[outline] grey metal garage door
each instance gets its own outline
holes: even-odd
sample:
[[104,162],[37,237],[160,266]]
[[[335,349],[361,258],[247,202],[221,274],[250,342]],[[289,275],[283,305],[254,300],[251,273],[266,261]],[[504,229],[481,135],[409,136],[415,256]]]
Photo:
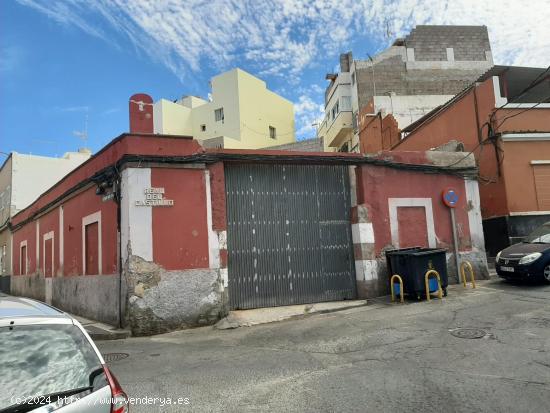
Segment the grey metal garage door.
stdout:
[[227,165],[225,169],[228,224],[227,236],[228,248],[229,296],[231,309],[244,309],[356,298],[356,290],[350,220],[349,178],[346,166],[252,164]]

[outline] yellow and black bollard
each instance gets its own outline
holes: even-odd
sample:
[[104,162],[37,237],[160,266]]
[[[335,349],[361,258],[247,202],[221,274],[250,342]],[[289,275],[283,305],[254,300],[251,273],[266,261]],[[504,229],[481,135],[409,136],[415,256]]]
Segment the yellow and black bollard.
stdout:
[[440,277],[439,273],[435,270],[428,270],[425,275],[425,285],[427,302],[431,300],[430,293],[429,284],[429,280],[430,276],[434,276],[436,278],[438,285],[438,291],[439,299],[443,299],[443,292],[442,290]]
[[400,302],[403,303],[404,301],[403,281],[401,277],[399,275],[395,274],[391,277],[390,281],[391,293],[391,298],[392,302],[395,301],[394,284],[394,279],[398,279],[400,286]]
[[472,288],[476,288],[475,278],[474,273],[473,267],[469,261],[465,261],[461,263],[460,268],[460,272],[462,276],[462,279],[464,287],[468,286],[467,285],[467,280],[465,270],[467,268],[470,274],[471,278]]

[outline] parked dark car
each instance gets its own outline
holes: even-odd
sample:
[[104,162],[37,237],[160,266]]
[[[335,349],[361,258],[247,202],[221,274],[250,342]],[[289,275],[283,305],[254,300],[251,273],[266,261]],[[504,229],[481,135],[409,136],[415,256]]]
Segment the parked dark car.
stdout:
[[513,245],[499,252],[496,257],[496,271],[500,277],[507,279],[542,280],[550,283],[550,222],[547,222],[535,230],[525,238],[523,242]]

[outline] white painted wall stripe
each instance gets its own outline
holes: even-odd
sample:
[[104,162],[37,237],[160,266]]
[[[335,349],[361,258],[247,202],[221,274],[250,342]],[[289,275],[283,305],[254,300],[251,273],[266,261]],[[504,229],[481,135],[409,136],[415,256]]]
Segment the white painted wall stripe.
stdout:
[[212,226],[212,210],[211,193],[210,176],[209,171],[207,168],[204,173],[206,196],[207,225],[208,231],[209,260],[209,268],[220,268],[220,256],[219,249],[220,251],[218,235],[213,229]]
[[52,262],[52,273],[51,277],[45,278],[45,302],[48,304],[52,304],[53,288],[53,278],[55,275],[54,271],[55,269],[54,260],[55,242],[54,231],[51,231],[43,235],[42,247],[43,249],[43,267],[44,277],[46,274],[46,253],[45,244],[47,240],[51,239],[52,241],[51,264]]
[[[550,140],[550,133],[542,132],[534,132],[530,133],[508,133],[502,134],[501,139],[504,141],[520,141],[518,142],[527,141],[545,141]],[[507,108],[510,106],[508,104]]]
[[152,220],[152,207],[136,206],[136,201],[144,199],[144,190],[151,187],[151,168],[128,168],[122,171],[121,198],[121,239],[122,261],[124,265],[128,258],[128,246],[131,245],[131,253],[140,257],[148,261],[153,261],[153,243]]
[[52,241],[52,250],[51,254],[52,270],[52,278],[54,275],[54,268],[55,270],[54,260],[55,242],[54,231],[50,231],[50,232],[43,234],[42,248],[43,254],[42,260],[43,262],[43,267],[44,275],[46,275],[46,255],[45,244],[47,240],[51,239]]
[[58,270],[60,275],[64,275],[64,213],[63,206],[60,206],[59,209],[59,266]]
[[40,235],[39,237],[40,229],[40,222],[39,218],[36,222],[36,255],[36,259],[35,263],[36,267],[36,273],[40,275]]
[[[23,247],[27,247],[27,240],[25,240],[20,242],[19,251],[19,274],[22,275],[27,275],[28,273],[28,248],[26,248],[25,253],[25,257],[23,257],[22,252]],[[23,263],[23,259],[24,259],[25,265],[25,273],[22,272]]]
[[432,203],[432,198],[389,198],[388,201],[390,221],[390,225],[392,244],[395,248],[399,248],[399,233],[397,207],[424,207],[426,216],[428,240],[428,244],[430,248],[436,248],[436,239]]
[[507,98],[501,96],[500,87],[500,83],[499,78],[498,76],[494,76],[492,77],[493,85],[493,90],[495,98],[495,107],[500,107],[506,104],[507,104]]
[[373,223],[357,223],[352,225],[352,239],[354,244],[367,243],[374,243],[375,241],[373,227]]
[[351,207],[353,207],[357,206],[357,186],[356,171],[356,167],[355,165],[351,165],[348,169],[349,176],[350,190],[350,203]]
[[470,180],[465,180],[466,198],[469,204],[468,219],[473,251],[485,252],[484,236],[480,206],[480,202],[479,189],[477,180]]
[[219,248],[221,250],[227,250],[227,231],[220,231],[218,232]]
[[375,260],[355,260],[356,278],[357,281],[368,281],[378,279],[378,262]]
[[220,270],[220,274],[224,288],[228,288],[228,269],[226,268],[221,268]]
[[13,257],[13,233],[10,232],[10,236],[9,234],[10,240],[10,262],[10,266],[9,270],[11,275],[15,274],[14,273],[13,268],[14,268]]

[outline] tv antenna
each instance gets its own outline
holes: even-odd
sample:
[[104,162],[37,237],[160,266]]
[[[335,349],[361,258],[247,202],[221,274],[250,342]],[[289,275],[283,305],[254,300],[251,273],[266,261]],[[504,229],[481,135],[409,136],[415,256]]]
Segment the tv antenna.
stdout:
[[385,28],[385,36],[386,40],[390,40],[393,38],[394,34],[391,28],[389,19],[387,17],[384,22],[386,27]]
[[82,140],[84,145],[84,148],[87,148],[88,136],[88,107],[86,107],[85,119],[84,124],[84,130],[80,131],[73,131],[73,135]]

